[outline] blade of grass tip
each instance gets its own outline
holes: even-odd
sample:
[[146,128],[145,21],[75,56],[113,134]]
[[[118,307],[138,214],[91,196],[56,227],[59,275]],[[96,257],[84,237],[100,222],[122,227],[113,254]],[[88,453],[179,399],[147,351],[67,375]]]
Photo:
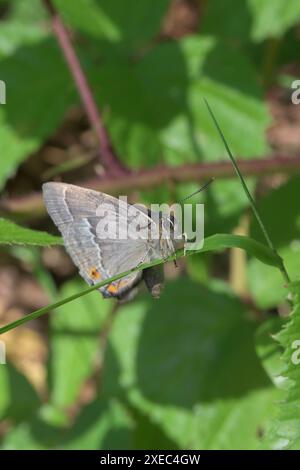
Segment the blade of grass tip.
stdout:
[[256,206],[255,202],[248,188],[241,172],[237,164],[236,160],[231,151],[223,133],[211,108],[207,100],[204,99],[205,104],[217,130],[220,137],[223,143],[227,153],[232,163],[249,201],[254,214],[269,247],[279,259],[280,263],[280,270],[284,278],[285,282],[290,283],[290,279],[285,267],[284,263],[282,259],[279,255],[270,237]]
[[[182,247],[166,259],[158,259],[149,263],[141,264],[132,269],[100,282],[90,287],[71,296],[41,308],[27,315],[20,319],[10,323],[0,328],[0,335],[5,333],[17,327],[41,316],[65,304],[88,294],[100,288],[132,273],[136,271],[140,271],[175,259],[184,256],[184,250]],[[197,249],[185,253],[185,255],[190,255],[197,253],[214,250],[218,248],[223,248],[235,246],[241,248],[246,249],[245,237],[235,235],[233,238],[227,234],[216,234],[206,239],[205,245],[208,244],[208,251],[202,245]],[[253,240],[251,245],[255,244],[255,256],[263,262],[280,267],[280,259],[270,248],[263,245],[258,242]],[[231,239],[228,241],[228,236]],[[268,261],[264,258],[267,257]],[[260,257],[258,252],[260,252]]]
[[177,253],[172,255],[167,259],[159,259],[147,264],[142,264],[132,269],[100,282],[90,287],[71,296],[41,308],[23,317],[0,328],[0,335],[6,333],[8,331],[37,318],[65,304],[90,293],[91,292],[96,290],[121,278],[133,273],[133,272],[138,271],[160,264],[164,262],[173,260],[177,256],[182,256],[183,252],[183,249],[181,249],[176,252]]
[[72,295],[72,296],[66,298],[41,308],[17,320],[6,325],[0,329],[0,334],[3,334],[12,329],[16,327],[26,323],[37,318],[38,318],[44,314],[78,298],[87,294],[106,284],[102,282],[97,284],[96,284],[89,288]]
[[98,289],[103,286],[112,282],[126,275],[126,273],[122,273],[116,277],[103,281],[92,286],[71,296],[41,308],[17,320],[6,325],[0,329],[0,335],[5,333],[12,329],[13,329],[32,320],[36,319],[52,310],[53,310],[65,304],[90,293],[91,292]]

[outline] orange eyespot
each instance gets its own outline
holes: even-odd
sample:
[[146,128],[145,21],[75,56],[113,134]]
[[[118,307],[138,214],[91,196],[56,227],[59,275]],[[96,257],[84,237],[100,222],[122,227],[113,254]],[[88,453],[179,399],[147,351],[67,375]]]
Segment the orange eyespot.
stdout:
[[118,289],[118,287],[113,284],[110,284],[107,289],[109,293],[113,294],[117,293]]
[[96,280],[100,280],[101,278],[101,276],[99,272],[96,267],[92,267],[89,272],[89,275],[92,279]]
[[110,294],[116,294],[120,292],[120,290],[127,286],[127,280],[119,280],[117,283],[117,285],[113,284],[110,284],[107,289]]

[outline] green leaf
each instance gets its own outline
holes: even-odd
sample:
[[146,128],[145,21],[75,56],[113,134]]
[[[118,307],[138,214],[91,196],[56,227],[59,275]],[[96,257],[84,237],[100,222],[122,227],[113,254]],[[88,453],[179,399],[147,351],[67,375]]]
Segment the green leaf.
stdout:
[[275,449],[300,449],[300,390],[299,386],[300,382],[300,337],[299,333],[300,329],[300,283],[295,283],[291,286],[294,302],[294,308],[289,318],[288,322],[281,330],[276,338],[279,342],[280,346],[284,348],[283,360],[284,368],[281,375],[281,380],[285,382],[285,399],[280,403],[278,415],[269,431],[265,444],[269,447]]
[[6,450],[42,450],[54,448],[57,448],[57,443],[60,442],[64,435],[64,430],[59,427],[50,425],[38,415],[35,417],[22,422],[5,434],[2,444],[1,449]]
[[272,381],[278,388],[282,387],[282,372],[283,366],[281,358],[283,350],[280,344],[274,341],[275,336],[286,322],[283,318],[278,317],[268,318],[256,331],[255,340],[256,352],[266,372]]
[[107,109],[106,120],[115,145],[122,158],[133,167],[149,165],[163,161],[173,165],[185,162],[195,162],[201,160],[218,160],[225,155],[224,148],[215,136],[215,130],[203,102],[205,96],[211,103],[232,146],[233,151],[242,158],[264,155],[268,149],[265,137],[265,131],[271,121],[266,107],[262,100],[262,91],[257,81],[257,73],[253,65],[243,54],[232,47],[212,37],[200,36],[191,36],[179,41],[167,42],[153,48],[139,59],[132,61],[115,47],[99,44],[101,63],[101,70],[96,68],[91,54],[87,70],[97,97],[103,109]]
[[153,39],[159,32],[161,23],[164,15],[170,3],[170,0],[139,0],[138,5],[135,0],[127,0],[125,3],[118,0],[110,0],[109,2],[101,0],[78,0],[75,2],[71,0],[55,0],[56,5],[66,21],[71,25],[84,33],[89,34],[97,38],[104,38],[113,42],[120,42],[125,43],[127,47],[138,46],[149,40]]
[[244,449],[257,447],[268,420],[274,413],[273,401],[277,398],[277,391],[270,383],[255,354],[254,339],[255,324],[247,318],[247,312],[240,302],[230,294],[216,290],[206,290],[184,278],[175,282],[169,283],[162,297],[155,304],[150,298],[143,298],[131,305],[122,307],[114,323],[109,339],[109,346],[105,360],[103,383],[103,397],[125,395],[132,405],[147,415],[171,439],[181,448],[202,449]]
[[[26,40],[21,39],[26,35],[18,32],[24,27],[17,23],[12,28],[11,35],[18,35],[15,40],[16,44],[14,48],[7,47],[8,53],[0,53],[0,62],[1,78],[6,84],[7,92],[6,104],[0,106],[0,153],[2,157],[0,172],[0,189],[4,184],[6,179],[13,175],[18,165],[31,153],[37,150],[47,137],[51,135],[61,122],[68,106],[78,100],[74,95],[74,87],[67,69],[57,45],[55,39],[45,37],[45,33],[35,30],[27,35]],[[6,33],[0,31],[0,51],[4,51],[4,41],[1,36]]]
[[33,245],[45,246],[54,245],[60,245],[63,243],[61,237],[51,235],[45,232],[33,230],[28,228],[22,227],[17,225],[11,221],[6,219],[0,218],[0,244],[10,244]]
[[[15,449],[20,450],[72,449],[76,450],[95,449],[93,450],[105,449],[125,449],[132,448],[133,422],[125,406],[116,400],[104,403],[97,399],[86,407],[84,407],[76,418],[74,423],[62,426],[57,425],[45,417],[45,407],[42,407],[35,417],[20,424],[11,429],[5,436],[3,440],[2,449],[7,450]],[[55,414],[59,414],[58,410]]]
[[249,9],[250,9],[253,17],[252,36],[253,40],[257,41],[261,41],[269,37],[280,37],[292,26],[296,25],[300,20],[300,4],[298,0],[275,0],[271,2],[268,0],[248,0]]
[[[237,227],[240,221],[241,215],[249,206],[249,201],[239,181],[235,179],[229,180],[224,180],[220,179],[214,181],[213,185],[207,190],[204,196],[205,198],[205,230],[206,234],[211,234],[220,232],[227,232],[229,233]],[[253,179],[246,178],[247,184],[253,193],[254,192],[255,186]]]
[[[32,152],[38,149],[41,144],[54,130],[62,115],[56,120],[54,108],[60,108],[60,101],[65,103],[65,96],[57,100],[52,100],[55,93],[62,88],[56,80],[63,75],[68,76],[55,41],[51,39],[52,47],[47,46],[47,38],[48,34],[44,22],[47,15],[44,7],[39,0],[28,2],[17,0],[11,0],[9,8],[9,15],[1,22],[0,39],[0,66],[1,74],[0,79],[6,82],[6,104],[0,107],[0,152],[2,156],[0,171],[0,190],[8,177],[13,175],[18,165]],[[39,107],[39,117],[34,114]],[[31,131],[27,128],[31,126]]]
[[206,99],[205,98],[205,103],[212,120],[225,149],[227,155],[231,161],[242,188],[248,200],[256,220],[264,236],[266,242],[273,252],[275,252],[273,245],[266,228],[262,220],[258,211],[254,200],[249,190],[245,180],[241,172],[238,164],[230,148],[223,132],[220,126],[219,122],[216,118],[211,108]]
[[9,419],[15,421],[20,421],[30,417],[36,410],[40,404],[40,402],[36,392],[32,386],[22,374],[9,363],[0,365],[0,420]]
[[215,251],[234,247],[244,249],[248,253],[254,255],[257,259],[266,264],[272,266],[278,266],[278,257],[266,246],[260,243],[255,240],[248,237],[238,235],[230,234],[215,234],[205,239],[203,248],[202,248],[201,252]]
[[[21,13],[22,6],[20,9],[14,9],[13,13],[8,21],[1,21],[0,42],[0,57],[1,59],[13,54],[17,49],[23,45],[34,45],[40,40],[46,37],[47,33],[43,29],[42,25],[37,23],[33,18],[33,13],[31,10],[29,18],[27,15],[25,22],[25,11]],[[29,3],[22,2],[14,0],[15,7],[18,4],[29,5],[30,10],[33,4],[35,12],[37,11],[37,4],[41,4],[39,0],[35,0]],[[8,92],[10,88],[8,87]]]
[[35,277],[44,291],[49,297],[52,300],[56,298],[57,291],[57,287],[54,279],[50,271],[46,267],[43,262],[41,250],[35,246],[25,246],[15,245],[10,247],[9,251],[13,257],[17,259],[23,263],[27,263],[31,268],[32,275]]
[[[7,408],[8,408],[10,400],[9,382],[8,381],[7,370],[5,370],[5,368],[1,362],[0,375],[0,419],[3,419],[3,414],[4,416]],[[0,344],[1,352],[2,353],[3,348],[2,344]]]
[[[88,296],[77,299],[74,303],[70,303],[63,306],[59,314],[51,317],[51,350],[50,365],[51,399],[52,404],[58,407],[65,407],[72,404],[76,399],[80,391],[80,387],[83,383],[91,374],[95,367],[99,365],[100,358],[99,339],[101,328],[106,317],[112,306],[110,302],[105,301],[98,292],[93,292]],[[71,281],[63,286],[60,293],[62,299],[79,291],[82,286],[82,282],[76,281]]]
[[248,1],[244,0],[240,1],[234,0],[210,0],[205,6],[204,16],[201,20],[201,33],[214,35],[223,39],[234,39],[238,45],[242,42],[242,43],[250,41],[250,30],[252,22],[251,12],[248,5]]
[[198,254],[199,255],[189,256],[186,261],[186,267],[188,275],[191,280],[199,282],[202,284],[207,285],[210,280],[209,274],[210,262],[211,259],[209,255],[205,256]]
[[[182,125],[184,124],[186,132],[185,139],[189,140],[189,149],[196,156],[195,160],[203,159],[210,160],[220,160],[220,157],[226,155],[224,148],[215,136],[215,130],[212,122],[203,103],[203,97],[208,100],[216,114],[223,130],[232,147],[233,152],[243,158],[259,156],[267,152],[267,145],[264,135],[264,131],[270,120],[268,113],[262,101],[262,92],[257,82],[255,70],[252,63],[239,51],[223,42],[211,37],[187,37],[178,44],[185,60],[189,86],[187,90],[187,100],[188,110],[185,125],[181,117],[174,122],[175,126],[170,127],[176,134],[169,134],[177,145],[184,136]],[[258,138],[257,145],[248,136],[256,134]],[[166,144],[171,148],[172,140]]]
[[103,449],[129,449],[134,448],[132,444],[134,423],[127,408],[115,398],[107,402],[97,399],[82,411],[72,427],[71,431],[66,437],[61,445],[62,449],[92,449],[96,450]]
[[[6,85],[6,105],[0,105],[0,152],[2,156],[0,171],[0,189],[2,188],[7,178],[13,174],[17,166],[28,154],[34,148],[31,141],[22,140],[6,120],[7,107],[11,108],[10,99],[16,88],[17,87],[25,91],[24,81],[16,81],[14,77],[6,75],[5,71],[2,67],[2,60],[4,65],[10,57],[14,57],[17,53],[18,48],[25,47],[34,47],[37,43],[45,38],[45,32],[35,24],[26,24],[17,18],[12,21],[1,22],[0,39],[0,61],[1,75],[0,79],[4,81]],[[20,64],[19,72],[17,76],[21,76],[24,72],[22,69],[23,65]],[[21,106],[26,108],[24,102]],[[28,113],[29,105],[25,111]],[[19,110],[19,105],[16,110]]]
[[[251,295],[254,299],[258,307],[262,309],[269,309],[285,302],[288,295],[287,285],[283,280],[278,270],[271,269],[270,266],[262,266],[254,259],[250,259],[247,265],[247,276],[249,288]],[[292,241],[289,247],[283,248],[278,251],[285,262],[285,264],[292,279],[299,279],[300,259],[300,248],[297,241],[294,245]]]
[[265,40],[267,38],[271,37],[275,38],[280,37],[291,27],[300,22],[300,5],[298,0],[271,0],[244,0],[240,1],[234,0],[210,0],[206,5],[203,23],[201,20],[201,32],[208,34],[212,34],[223,39],[234,40],[237,45],[248,43],[252,40],[256,42]]
[[[259,211],[272,238],[274,244],[279,254],[284,260],[288,272],[293,280],[299,279],[300,265],[300,208],[298,203],[300,178],[296,177],[271,192],[257,203]],[[287,289],[278,270],[271,269],[267,266],[263,266],[255,259],[251,259],[247,266],[249,285],[252,295],[260,308],[269,308],[283,302],[287,295]],[[250,228],[250,235],[261,242],[262,238],[260,230],[255,221],[252,221]]]
[[44,6],[40,0],[32,0],[29,2],[25,2],[22,0],[10,0],[10,12],[8,18],[6,16],[6,20],[20,21],[26,27],[30,23],[32,27],[38,23],[42,29],[42,23],[47,17],[47,13]]

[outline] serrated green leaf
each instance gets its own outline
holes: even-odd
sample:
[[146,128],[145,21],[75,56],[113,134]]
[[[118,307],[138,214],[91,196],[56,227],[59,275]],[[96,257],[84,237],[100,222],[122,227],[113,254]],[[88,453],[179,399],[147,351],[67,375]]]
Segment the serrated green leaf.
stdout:
[[273,317],[265,321],[257,330],[255,336],[255,345],[257,354],[266,372],[272,381],[278,388],[282,387],[282,372],[283,366],[281,358],[283,350],[279,343],[273,340],[276,334],[277,334],[286,322],[283,318],[277,317]]
[[300,390],[299,386],[300,382],[300,291],[300,285],[298,281],[291,286],[294,302],[294,308],[289,318],[288,322],[281,330],[276,339],[284,350],[283,359],[284,368],[282,372],[282,379],[285,380],[285,399],[279,404],[279,412],[277,417],[270,428],[265,443],[266,446],[274,449],[300,449]]
[[6,219],[0,218],[0,244],[10,244],[33,245],[45,246],[54,245],[62,245],[63,243],[61,237],[52,235],[45,232],[34,230],[17,225],[13,222]]
[[108,397],[125,395],[132,405],[146,414],[171,439],[181,448],[202,449],[239,449],[254,448],[260,443],[259,435],[263,433],[268,419],[274,415],[274,401],[278,395],[262,369],[255,354],[253,339],[255,326],[247,317],[247,312],[237,299],[225,292],[207,290],[185,279],[169,283],[164,294],[157,302],[144,298],[129,306],[124,306],[115,320],[109,339],[109,347],[105,361],[103,384],[103,395]]

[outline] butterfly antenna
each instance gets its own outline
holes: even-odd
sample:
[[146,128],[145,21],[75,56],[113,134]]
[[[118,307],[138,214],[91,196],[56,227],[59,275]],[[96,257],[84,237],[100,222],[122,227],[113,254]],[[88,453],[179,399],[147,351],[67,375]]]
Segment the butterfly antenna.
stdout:
[[201,187],[196,191],[186,197],[179,202],[182,203],[199,193],[206,189],[214,180],[216,178],[212,177]]

